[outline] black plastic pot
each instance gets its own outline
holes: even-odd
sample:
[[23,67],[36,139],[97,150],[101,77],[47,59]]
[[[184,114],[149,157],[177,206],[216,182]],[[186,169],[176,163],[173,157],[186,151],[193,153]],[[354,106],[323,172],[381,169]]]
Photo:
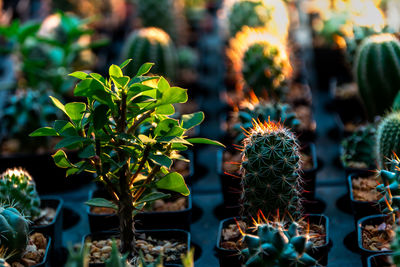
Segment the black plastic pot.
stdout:
[[45,236],[47,240],[47,245],[43,260],[42,261],[42,262],[33,266],[34,267],[48,267],[49,265],[50,255],[51,251],[51,247],[52,241],[51,237],[45,235]]
[[358,173],[351,174],[348,176],[347,187],[350,198],[353,216],[354,216],[355,222],[357,225],[358,220],[364,217],[376,214],[380,214],[381,212],[378,205],[377,206],[377,202],[355,200],[354,197],[352,187],[352,179],[360,177],[362,178],[366,178],[372,174],[371,172],[367,171],[362,171]]
[[302,148],[302,151],[309,155],[311,155],[313,164],[313,166],[311,169],[307,169],[303,170],[302,175],[301,175],[304,181],[303,187],[304,191],[302,195],[306,200],[311,200],[311,201],[315,199],[316,176],[319,167],[318,162],[316,154],[316,149],[315,144],[311,143],[309,143]]
[[[157,212],[141,212],[135,216],[135,228],[139,230],[156,229],[177,229],[190,230],[191,219],[192,215],[192,198],[190,194],[187,198],[187,208],[183,210],[179,211]],[[88,206],[86,210],[88,215],[90,229],[92,233],[104,231],[115,230],[119,228],[119,220],[117,214],[96,214],[91,212]],[[109,198],[107,192],[101,190],[89,191],[89,199],[101,197],[102,198]],[[172,195],[172,199],[181,195]]]
[[[220,267],[240,267],[244,263],[239,251],[225,249],[220,246],[221,241],[222,231],[225,228],[229,225],[235,223],[235,218],[228,218],[221,221],[219,227],[216,246],[216,253],[220,263]],[[318,260],[319,264],[326,267],[328,260],[328,254],[331,247],[331,244],[329,240],[329,219],[324,215],[310,214],[305,216],[305,219],[310,223],[320,223],[324,225],[326,230],[325,245],[317,247],[310,251],[309,255]],[[240,219],[237,216],[236,219]]]
[[[190,251],[191,238],[191,234],[187,231],[176,229],[163,229],[159,230],[138,230],[135,232],[139,235],[145,233],[146,235],[156,239],[162,239],[166,240],[171,239],[178,240],[187,244],[187,251]],[[104,240],[110,238],[119,238],[119,232],[115,231],[103,231],[105,232],[100,232],[89,234],[84,236],[82,240],[82,247],[84,247],[85,242],[89,241],[93,241]],[[166,266],[175,266],[175,264],[181,264],[181,260],[180,259],[173,261],[163,264]],[[90,267],[102,267],[106,264],[102,263],[100,264],[89,264]]]
[[[92,174],[86,173],[72,175],[66,178],[66,169],[60,168],[56,166],[52,157],[51,158],[52,153],[46,153],[42,154],[20,154],[0,156],[0,172],[4,172],[8,168],[17,167],[21,167],[27,170],[31,174],[35,181],[39,194],[52,194],[57,192],[61,192],[78,188],[90,182],[93,178]],[[69,152],[68,156],[71,161],[79,160],[76,152]],[[44,165],[46,169],[43,169]]]
[[381,253],[379,254],[373,255],[368,257],[367,262],[367,266],[370,267],[388,267],[392,266],[389,258],[393,254],[391,253]]
[[[363,247],[362,242],[362,228],[363,228],[367,225],[378,225],[384,222],[388,219],[389,219],[390,215],[382,214],[378,214],[380,215],[375,215],[367,216],[358,220],[357,227],[357,236],[358,248],[361,255],[361,257],[362,263],[364,267],[368,266],[367,261],[368,257],[382,253],[382,251],[376,251],[367,249]],[[385,251],[385,253],[389,253],[393,251]]]

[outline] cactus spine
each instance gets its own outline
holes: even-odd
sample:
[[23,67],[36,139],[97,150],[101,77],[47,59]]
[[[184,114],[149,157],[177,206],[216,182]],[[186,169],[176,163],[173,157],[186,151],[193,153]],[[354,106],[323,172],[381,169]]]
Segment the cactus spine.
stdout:
[[245,234],[244,237],[244,241],[249,247],[241,251],[246,260],[244,266],[251,267],[264,266],[275,267],[298,266],[306,267],[309,266],[317,266],[319,262],[306,253],[312,249],[313,244],[307,237],[299,234],[299,227],[297,223],[293,222],[286,231],[282,225],[276,223],[272,224],[269,223],[258,225],[257,230],[257,235]]
[[355,74],[360,93],[370,119],[372,120],[377,115],[382,115],[386,110],[390,108],[396,95],[400,88],[400,43],[394,35],[386,33],[369,36],[363,41],[358,49],[355,61]]
[[399,186],[400,182],[400,160],[395,154],[392,159],[388,161],[386,165],[389,166],[389,170],[380,170],[379,174],[382,179],[383,183],[377,186],[376,190],[384,196],[378,201],[378,203],[384,213],[393,214],[398,214],[400,207],[400,190]]
[[381,169],[385,169],[387,160],[391,158],[393,154],[393,152],[399,155],[400,153],[400,111],[396,111],[387,115],[379,124],[378,126],[376,144],[376,157],[378,161],[378,165]]
[[28,172],[20,168],[15,168],[13,169],[8,169],[3,173],[1,174],[0,181],[0,201],[13,203],[14,206],[26,216],[31,219],[33,219],[40,215],[40,199],[38,194],[36,190],[36,185],[34,181]]
[[3,248],[6,249],[9,254],[9,261],[11,262],[19,260],[25,250],[28,243],[29,237],[29,223],[27,219],[16,209],[11,207],[1,206],[0,209],[0,243]]
[[158,28],[151,27],[149,28],[144,28],[134,31],[128,38],[124,45],[121,57],[122,59],[131,58],[135,58],[126,68],[126,75],[134,76],[139,69],[141,65],[147,62],[152,62],[156,65],[152,68],[152,72],[155,74],[161,75],[173,80],[176,76],[177,62],[177,54],[175,47],[167,33]]
[[289,212],[293,218],[298,218],[301,214],[300,200],[301,184],[302,181],[299,175],[300,165],[300,159],[299,146],[295,137],[292,132],[285,128],[279,123],[272,122],[258,123],[255,122],[253,128],[249,130],[249,134],[243,141],[244,149],[242,155],[241,171],[242,175],[242,197],[241,195],[242,207],[241,214],[248,218],[255,217],[260,209],[266,216],[273,216],[278,212],[282,214]]

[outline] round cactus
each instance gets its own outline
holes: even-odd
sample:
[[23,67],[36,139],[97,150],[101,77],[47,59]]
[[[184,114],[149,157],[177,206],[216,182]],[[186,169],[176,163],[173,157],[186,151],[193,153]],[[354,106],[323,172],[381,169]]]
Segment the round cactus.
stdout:
[[384,169],[388,166],[385,165],[386,161],[391,158],[393,154],[393,152],[400,155],[400,111],[396,111],[387,115],[378,125],[376,144],[376,157],[378,162],[378,166],[382,169]]
[[38,194],[36,190],[36,186],[34,181],[28,172],[20,168],[16,168],[12,169],[8,169],[3,173],[1,174],[0,181],[0,201],[5,202],[10,202],[27,217],[32,219],[40,215],[40,199]]
[[29,237],[29,222],[19,211],[14,208],[10,207],[1,206],[0,209],[0,246],[4,248],[10,256],[7,260],[11,262],[19,260],[25,250],[28,243]]
[[300,195],[302,182],[299,172],[301,163],[300,159],[299,146],[294,134],[280,124],[275,122],[261,123],[254,122],[254,127],[250,129],[248,135],[243,141],[244,149],[242,155],[241,171],[242,177],[242,194],[241,199],[242,207],[241,212],[242,216],[249,218],[255,217],[259,211],[268,216],[273,216],[278,212],[283,215],[288,211],[292,218],[296,218],[301,215]]
[[363,41],[358,49],[355,61],[355,74],[360,93],[370,119],[372,120],[375,116],[384,114],[391,106],[396,95],[400,88],[400,43],[393,34],[386,33],[369,36]]
[[245,258],[246,261],[244,266],[251,267],[263,266],[276,267],[297,266],[301,266],[305,267],[310,266],[317,266],[319,262],[306,253],[312,249],[313,243],[305,236],[299,234],[299,227],[297,223],[293,222],[286,231],[283,226],[277,223],[262,224],[257,226],[257,235],[248,234],[244,235],[244,242],[247,244],[248,248],[242,250],[242,254]]
[[141,65],[147,62],[152,62],[156,65],[151,69],[154,74],[162,75],[172,80],[176,78],[177,60],[177,55],[175,47],[167,33],[160,29],[152,27],[148,28],[144,28],[134,31],[128,38],[124,46],[122,54],[122,59],[132,58],[134,59],[126,68],[126,75],[134,76],[139,69]]

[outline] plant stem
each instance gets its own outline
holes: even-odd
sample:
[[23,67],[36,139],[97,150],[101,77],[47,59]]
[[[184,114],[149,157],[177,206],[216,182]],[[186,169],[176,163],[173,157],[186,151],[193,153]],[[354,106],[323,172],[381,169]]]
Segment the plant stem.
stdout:
[[150,117],[151,113],[154,112],[154,109],[152,109],[148,111],[143,114],[142,115],[139,119],[135,121],[133,125],[128,129],[128,133],[131,134],[134,132],[141,122],[142,122],[149,117]]
[[134,174],[129,180],[130,180],[129,185],[131,186],[134,182],[135,180],[142,170],[148,158],[148,157],[151,147],[150,145],[146,145],[146,147],[144,151],[143,155],[138,168]]

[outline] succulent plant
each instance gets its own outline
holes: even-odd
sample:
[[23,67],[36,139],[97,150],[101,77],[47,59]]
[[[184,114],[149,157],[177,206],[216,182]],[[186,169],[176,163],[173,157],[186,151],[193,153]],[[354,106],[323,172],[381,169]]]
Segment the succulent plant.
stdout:
[[300,197],[302,180],[299,173],[301,163],[300,158],[299,146],[293,133],[289,130],[283,127],[280,123],[270,122],[261,123],[259,122],[254,122],[254,127],[248,130],[248,134],[243,143],[242,161],[241,165],[242,181],[241,180],[242,190],[241,202],[242,204],[241,215],[248,218],[254,218],[260,210],[269,217],[275,215],[276,213],[283,214],[289,213],[293,219],[301,215]]
[[112,248],[111,252],[110,257],[107,261],[106,259],[105,267],[128,267],[132,266],[127,262],[127,255],[121,255],[119,251],[116,243],[114,239],[112,243]]
[[388,166],[391,168],[388,170],[382,170],[384,169],[379,170],[379,174],[382,179],[383,183],[378,185],[376,189],[383,195],[381,199],[379,199],[378,203],[384,213],[391,214],[397,214],[400,210],[400,190],[399,186],[400,182],[400,161],[396,154],[388,161],[387,167]]
[[27,246],[29,238],[29,221],[15,208],[2,205],[0,208],[0,246],[7,250],[7,252],[10,255],[8,261],[12,262],[20,259]]
[[355,61],[355,66],[354,70],[360,94],[366,108],[370,120],[373,120],[375,116],[382,115],[391,107],[400,87],[400,63],[400,42],[394,35],[387,33],[368,36],[361,44],[358,49]]
[[341,160],[344,167],[351,167],[355,164],[361,168],[367,168],[375,165],[376,159],[376,154],[372,152],[375,150],[376,138],[376,125],[372,124],[367,124],[369,125],[359,127],[353,134],[345,138],[342,142]]
[[297,118],[290,105],[281,103],[274,103],[270,102],[260,101],[260,102],[253,104],[249,102],[244,102],[244,107],[241,107],[238,113],[238,117],[239,123],[235,124],[233,129],[239,134],[236,139],[237,143],[243,140],[245,136],[242,129],[250,129],[253,125],[253,120],[266,121],[271,120],[269,121],[280,122],[287,127],[294,130],[299,126],[300,122]]
[[176,77],[177,61],[177,54],[175,46],[166,32],[158,28],[151,27],[149,28],[142,28],[131,33],[124,45],[122,53],[122,58],[136,58],[131,64],[126,67],[127,74],[133,76],[139,69],[142,64],[149,62],[155,62],[155,66],[153,69],[152,73],[165,76],[173,81]]
[[273,224],[269,223],[258,225],[256,235],[248,234],[244,234],[244,242],[247,244],[248,248],[242,250],[242,254],[245,258],[245,262],[244,266],[251,267],[259,267],[263,266],[276,267],[297,266],[299,267],[318,266],[318,262],[306,252],[311,250],[313,243],[309,241],[307,236],[299,234],[299,227],[297,223],[292,222],[286,231],[282,225],[277,223]]
[[393,153],[400,154],[400,111],[394,111],[384,117],[382,121],[379,123],[376,135],[376,157],[378,162],[378,166],[382,169],[386,167],[385,163],[392,157]]
[[9,201],[10,203],[14,203],[14,207],[24,214],[27,218],[33,219],[40,215],[40,199],[38,194],[36,190],[36,185],[34,181],[28,172],[20,168],[15,168],[11,169],[8,169],[0,175],[0,201],[3,202]]

